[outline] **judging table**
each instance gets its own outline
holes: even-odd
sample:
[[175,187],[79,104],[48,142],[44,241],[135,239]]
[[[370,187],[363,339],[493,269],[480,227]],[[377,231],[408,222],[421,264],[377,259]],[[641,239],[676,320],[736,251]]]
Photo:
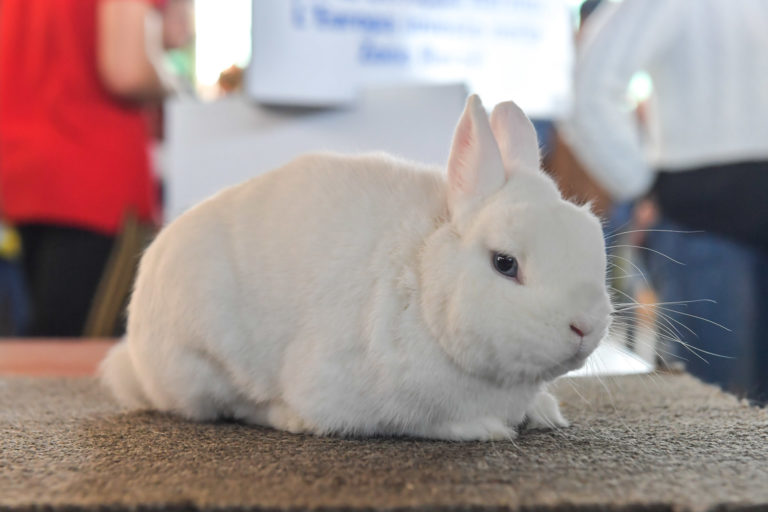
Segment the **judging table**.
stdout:
[[685,374],[660,374],[560,379],[553,388],[572,427],[551,431],[524,431],[513,441],[456,443],[403,438],[346,439],[297,435],[232,422],[192,423],[167,414],[148,411],[122,412],[92,375],[113,340],[0,341],[0,512],[44,512],[168,510],[214,511],[383,510],[421,511],[452,510],[558,510],[663,511],[758,510],[768,506],[768,414]]

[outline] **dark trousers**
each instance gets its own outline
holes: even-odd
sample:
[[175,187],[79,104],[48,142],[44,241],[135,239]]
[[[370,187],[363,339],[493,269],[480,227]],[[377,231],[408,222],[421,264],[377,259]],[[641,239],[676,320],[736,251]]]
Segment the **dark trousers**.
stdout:
[[[662,217],[656,230],[648,234],[647,245],[656,252],[646,254],[651,278],[665,308],[660,311],[673,318],[664,321],[667,334],[676,333],[693,347],[689,350],[676,343],[668,349],[684,361],[688,370],[705,381],[718,384],[728,390],[762,404],[768,404],[768,160],[720,164],[673,172],[660,172],[653,191]],[[684,264],[674,263],[657,253],[664,254]],[[679,305],[674,301],[692,301]]]
[[647,246],[655,251],[646,253],[646,266],[662,307],[658,309],[661,336],[666,339],[680,337],[690,348],[676,342],[662,343],[660,353],[672,355],[683,362],[689,372],[707,382],[717,384],[731,392],[763,404],[768,404],[768,253],[756,248],[716,234],[684,231],[690,228],[662,219],[647,236]]
[[91,304],[114,243],[114,237],[82,229],[43,224],[27,224],[18,226],[22,241],[22,264],[31,305],[30,336],[67,337],[82,335],[84,327]]

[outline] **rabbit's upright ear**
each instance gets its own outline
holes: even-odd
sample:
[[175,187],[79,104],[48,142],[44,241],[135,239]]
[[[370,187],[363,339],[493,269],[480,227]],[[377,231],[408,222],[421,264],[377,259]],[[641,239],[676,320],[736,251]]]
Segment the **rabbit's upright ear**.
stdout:
[[471,210],[483,200],[501,188],[506,181],[506,177],[500,154],[489,123],[487,115],[478,96],[473,94],[468,100],[464,111],[455,132],[448,163],[448,205],[453,218]]
[[499,103],[494,109],[491,115],[490,121],[493,133],[496,140],[507,175],[523,170],[538,171],[540,166],[540,156],[537,135],[532,123],[521,109],[513,101]]

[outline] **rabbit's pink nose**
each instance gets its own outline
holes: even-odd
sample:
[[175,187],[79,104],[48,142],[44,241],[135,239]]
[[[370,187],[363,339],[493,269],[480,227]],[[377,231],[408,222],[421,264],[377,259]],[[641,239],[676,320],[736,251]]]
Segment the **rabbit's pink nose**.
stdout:
[[590,329],[587,328],[582,325],[578,325],[574,323],[570,323],[570,329],[579,336],[583,338],[591,332]]

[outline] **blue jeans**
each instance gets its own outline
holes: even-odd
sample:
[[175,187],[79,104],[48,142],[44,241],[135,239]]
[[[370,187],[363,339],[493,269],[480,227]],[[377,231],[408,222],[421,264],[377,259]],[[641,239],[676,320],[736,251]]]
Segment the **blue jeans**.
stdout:
[[[706,382],[714,383],[731,392],[764,403],[768,397],[768,254],[718,235],[707,233],[650,232],[645,243],[648,247],[682,263],[678,264],[660,255],[646,251],[645,260],[650,278],[661,302],[686,301],[698,301],[680,305],[665,306],[682,313],[659,310],[691,329],[693,334],[679,324],[660,321],[676,331],[684,342],[693,346],[689,351],[681,343],[665,343],[665,350],[669,350],[677,360],[683,361],[688,371]],[[669,221],[661,221],[654,229],[683,231],[686,229]]]
[[19,336],[23,334],[28,320],[28,309],[27,296],[20,267],[17,263],[0,258],[0,336]]

